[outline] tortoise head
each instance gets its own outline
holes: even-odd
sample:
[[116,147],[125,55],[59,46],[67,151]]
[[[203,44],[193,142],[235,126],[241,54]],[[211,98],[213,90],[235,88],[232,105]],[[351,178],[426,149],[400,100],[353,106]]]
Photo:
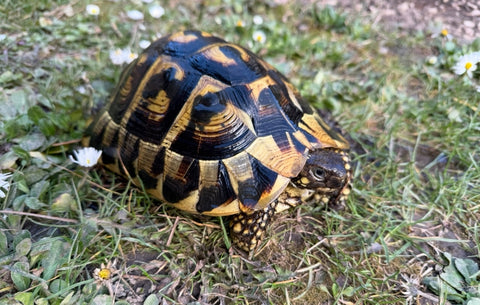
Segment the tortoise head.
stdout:
[[308,194],[308,198],[303,196],[302,201],[308,201],[313,198],[316,201],[320,201],[326,204],[335,204],[344,202],[350,190],[351,165],[349,157],[346,151],[334,148],[325,148],[311,151],[304,167],[297,177],[292,179],[293,184],[299,189],[308,190],[302,194]]

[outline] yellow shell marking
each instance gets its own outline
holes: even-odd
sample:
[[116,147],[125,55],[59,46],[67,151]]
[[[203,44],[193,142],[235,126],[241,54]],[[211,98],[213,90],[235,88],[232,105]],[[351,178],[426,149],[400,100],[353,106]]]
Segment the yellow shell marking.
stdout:
[[[197,36],[193,34],[187,34],[186,36],[184,32],[180,32],[178,33],[172,34],[170,37],[170,41],[172,41],[180,43],[189,43],[199,38]],[[202,36],[207,36],[208,34],[204,32],[202,32]]]
[[235,45],[230,44],[226,44],[230,47],[236,49],[239,53],[243,61],[248,62],[250,60],[250,56],[245,51],[245,50]]
[[236,64],[235,60],[226,56],[220,49],[219,46],[208,46],[203,52],[202,50],[203,55],[208,59],[213,61],[216,62],[222,63],[223,66],[231,66]]
[[159,121],[156,118],[156,116],[163,118],[169,106],[170,102],[171,102],[166,93],[163,89],[158,94],[154,99],[150,99],[151,101],[148,105],[147,107],[152,113],[149,114],[149,119],[151,120],[155,120]]
[[245,85],[251,91],[251,95],[254,101],[258,104],[259,96],[262,91],[268,86],[276,84],[269,76],[265,76]]
[[297,108],[303,111],[301,106],[296,97],[296,92],[298,96],[298,94],[297,90],[291,84],[287,82],[283,83],[286,85],[288,93],[290,99]]
[[[312,135],[320,141],[320,144],[314,143],[314,148],[318,148],[331,147],[342,149],[348,149],[348,143],[345,139],[343,143],[332,138],[324,129],[319,123],[315,115],[309,114],[304,114],[304,115],[298,125],[301,128],[307,132]],[[341,137],[341,135],[338,136]]]
[[286,177],[296,177],[303,167],[306,161],[306,151],[302,152],[298,152],[291,140],[290,135],[287,133],[286,135],[290,142],[288,146],[280,148],[275,140],[272,136],[268,136],[257,138],[246,150],[249,154],[261,162],[265,166],[274,171]]

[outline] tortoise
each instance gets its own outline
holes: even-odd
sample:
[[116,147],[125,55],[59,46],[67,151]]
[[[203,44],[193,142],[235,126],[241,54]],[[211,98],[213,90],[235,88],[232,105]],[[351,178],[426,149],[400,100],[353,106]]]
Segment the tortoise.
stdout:
[[202,31],[184,31],[163,37],[151,44],[136,60],[126,67],[110,100],[89,125],[83,139],[83,145],[103,150],[100,163],[111,171],[129,178],[138,186],[142,186],[154,198],[188,212],[214,216],[230,216],[229,224],[231,240],[236,247],[249,252],[255,249],[261,240],[274,213],[310,201],[333,204],[345,201],[350,189],[351,168],[349,156],[349,144],[339,131],[327,125],[320,115],[302,98],[296,88],[278,71],[247,49]]

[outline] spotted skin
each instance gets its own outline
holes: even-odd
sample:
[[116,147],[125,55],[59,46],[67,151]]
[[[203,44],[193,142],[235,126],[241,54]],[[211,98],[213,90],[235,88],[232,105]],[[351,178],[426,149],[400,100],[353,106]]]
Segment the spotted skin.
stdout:
[[[83,140],[83,144],[103,150],[101,163],[110,170],[132,179],[135,184],[145,186],[148,192],[158,199],[188,212],[217,216],[237,215],[231,222],[233,238],[241,249],[248,250],[262,238],[265,226],[276,209],[277,200],[293,181],[300,181],[298,177],[312,156],[312,152],[330,149],[347,154],[349,143],[338,133],[329,127],[322,119],[301,97],[292,84],[274,68],[246,49],[203,32],[185,31],[161,38],[155,42],[124,70],[117,88],[105,108],[96,115]],[[237,229],[241,218],[247,221],[248,229],[243,228],[241,237]],[[245,230],[251,233],[247,239],[243,234]]]

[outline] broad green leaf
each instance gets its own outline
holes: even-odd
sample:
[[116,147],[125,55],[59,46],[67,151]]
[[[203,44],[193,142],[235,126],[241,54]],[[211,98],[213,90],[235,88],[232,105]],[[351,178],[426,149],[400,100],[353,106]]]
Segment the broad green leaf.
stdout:
[[17,233],[13,238],[13,245],[17,245],[26,238],[31,239],[31,233],[27,230],[22,230],[18,232]]
[[29,190],[28,184],[24,176],[20,176],[20,177],[17,182],[17,185],[18,189],[25,193],[29,193],[30,189]]
[[19,291],[23,291],[29,288],[31,281],[31,279],[24,274],[28,274],[29,268],[29,264],[25,262],[17,262],[12,266],[11,271],[11,278],[15,286]]
[[53,122],[52,119],[48,118],[44,119],[41,119],[38,124],[38,126],[40,130],[43,134],[47,136],[51,136],[55,134],[57,132],[57,128]]
[[30,192],[30,196],[40,198],[48,189],[50,185],[50,183],[46,180],[41,180],[33,185],[31,188]]
[[[24,209],[24,205],[25,199],[29,196],[25,195],[20,195],[14,199],[12,205],[13,206],[13,210],[17,211],[21,211]],[[20,183],[16,185],[20,187]],[[24,183],[25,187],[26,187],[26,182],[25,185]],[[23,182],[25,182],[24,179]]]
[[30,260],[30,264],[33,265],[37,263],[40,259],[47,255],[50,250],[53,243],[57,238],[45,237],[36,242],[32,245],[32,248],[29,255]]
[[94,305],[101,305],[112,304],[112,297],[108,295],[102,294],[103,295],[98,295],[93,299],[91,304]]
[[21,79],[22,78],[22,74],[20,73],[13,73],[12,71],[8,70],[0,74],[0,84],[5,84],[10,82],[14,82]]
[[440,278],[444,281],[450,286],[458,291],[462,291],[462,289],[464,282],[462,276],[457,271],[457,270],[452,267],[453,268],[445,268],[445,272],[441,274],[440,273]]
[[456,48],[456,46],[454,42],[448,41],[445,44],[445,50],[449,52],[453,52]]
[[28,208],[32,209],[33,210],[40,210],[41,208],[46,206],[47,205],[38,199],[39,198],[33,197],[27,197],[24,202]]
[[464,284],[464,281],[462,276],[457,270],[455,267],[454,261],[455,259],[451,257],[451,255],[447,253],[444,253],[445,257],[449,260],[449,265],[448,265],[444,268],[444,272],[439,275],[441,279],[458,291],[461,291]]
[[28,108],[31,104],[31,101],[27,98],[28,94],[25,89],[18,89],[11,92],[9,98],[1,103],[0,104],[0,116],[6,119],[14,119],[18,115],[26,113]]
[[5,232],[0,230],[0,256],[2,256],[8,254],[8,240],[6,235]]
[[18,146],[14,146],[13,148],[12,146],[12,151],[19,157],[22,159],[26,160],[30,160],[30,157],[27,151]]
[[145,305],[159,305],[160,303],[160,302],[156,294],[151,294],[145,299],[144,304]]
[[469,284],[472,279],[472,276],[476,274],[479,270],[478,266],[473,260],[469,259],[455,259],[454,262],[456,268],[459,272]]
[[427,277],[422,280],[423,284],[425,285],[432,291],[436,294],[438,295],[440,290],[439,279],[439,278],[435,276],[436,277]]
[[20,302],[24,305],[34,305],[34,300],[33,293],[31,292],[20,292],[16,294],[15,295],[15,300],[19,301]]
[[48,175],[47,171],[36,166],[31,166],[27,168],[26,168],[24,172],[25,178],[27,182],[28,185],[32,185],[37,182],[43,180]]
[[61,305],[72,305],[76,304],[78,298],[73,298],[75,291],[71,291],[62,301],[60,304]]
[[26,238],[21,241],[15,246],[15,257],[18,258],[24,256],[26,256],[30,251],[32,246],[32,242],[30,238]]
[[40,298],[35,300],[35,305],[49,305],[48,299],[47,301],[45,298]]
[[342,295],[350,297],[354,295],[355,293],[355,289],[353,287],[349,286],[347,287],[342,291]]
[[45,144],[47,140],[45,136],[41,133],[35,133],[29,134],[27,135],[16,139],[16,143],[17,141],[19,146],[20,147],[26,151],[31,151],[36,150],[40,148]]
[[35,105],[35,106],[29,108],[28,111],[28,116],[34,123],[38,125],[41,120],[47,118],[47,116],[44,110],[39,106]]
[[[68,288],[68,283],[65,281],[60,279],[56,279],[52,281],[49,287],[51,292],[53,293],[57,293],[63,290],[66,290],[67,286]],[[69,291],[64,291],[67,292]]]
[[473,298],[469,300],[466,305],[480,305],[480,298]]
[[68,212],[72,210],[76,210],[77,205],[75,199],[68,193],[63,193],[55,199],[51,206],[51,211],[54,213],[61,213]]
[[9,214],[5,217],[7,218],[7,222],[10,228],[18,228],[21,226],[22,218],[20,215],[10,214]]
[[9,151],[0,156],[0,170],[3,169],[12,168],[15,164],[18,159],[18,157],[13,151]]
[[51,109],[53,108],[53,106],[50,100],[44,96],[42,95],[37,95],[37,99],[38,103],[39,103],[44,106]]
[[48,280],[52,278],[55,275],[57,268],[63,264],[66,252],[63,246],[65,244],[59,240],[55,240],[51,245],[49,253],[41,260],[41,264],[44,269],[42,277],[43,279]]

